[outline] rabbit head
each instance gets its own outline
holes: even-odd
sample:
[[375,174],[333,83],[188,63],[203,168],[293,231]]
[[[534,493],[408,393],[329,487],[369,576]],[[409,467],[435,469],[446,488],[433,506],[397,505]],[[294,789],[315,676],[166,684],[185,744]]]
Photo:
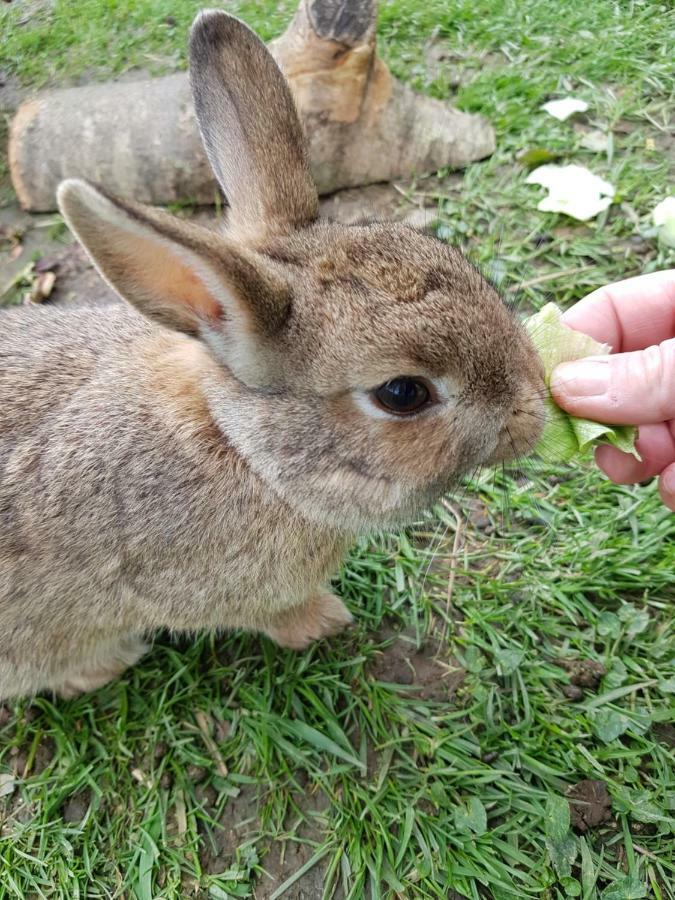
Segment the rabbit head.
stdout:
[[216,424],[250,467],[290,504],[313,520],[351,530],[390,524],[416,515],[473,468],[527,453],[536,443],[542,426],[542,372],[538,357],[520,324],[495,290],[456,248],[404,225],[376,224],[348,227],[321,221],[302,131],[289,88],[265,45],[240,21],[218,10],[199,14],[190,37],[190,74],[197,117],[209,161],[229,204],[226,230],[220,235],[135,203],[118,200],[88,183],[67,180],[59,189],[59,203],[66,219],[112,287],[146,317],[189,336],[218,362],[221,375],[200,385]]

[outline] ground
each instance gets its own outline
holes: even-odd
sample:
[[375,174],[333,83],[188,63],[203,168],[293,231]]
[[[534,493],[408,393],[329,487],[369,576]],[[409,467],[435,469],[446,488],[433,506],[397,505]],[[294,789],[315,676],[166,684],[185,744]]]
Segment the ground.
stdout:
[[[675,898],[675,654],[674,650],[675,518],[660,505],[655,485],[614,488],[587,463],[548,469],[531,460],[518,472],[484,472],[408,532],[362,541],[335,581],[357,620],[349,634],[296,655],[261,638],[239,634],[175,641],[160,635],[151,654],[126,677],[83,699],[53,703],[45,697],[0,709],[0,897],[266,898],[604,898]],[[428,92],[489,116],[497,131],[498,152],[463,172],[329,202],[350,216],[366,202],[382,214],[417,215],[465,250],[523,310],[551,299],[566,307],[600,284],[675,264],[651,229],[650,211],[673,185],[673,11],[669,2],[494,0],[392,0],[380,6],[379,47],[397,75]],[[142,69],[157,72],[185,65],[185,29],[200,4],[183,0],[121,0],[115,3],[34,0],[9,6],[0,13],[1,105],[7,110],[36,85],[69,83]],[[37,282],[34,270],[5,291],[3,285],[37,258],[56,275],[54,300],[101,299],[104,290],[54,217],[30,219],[7,206],[2,259],[3,302],[16,301]],[[589,167],[618,186],[612,209],[586,225],[536,210],[541,189],[525,184],[528,151],[537,149]],[[277,34],[291,15],[293,3],[231,3],[265,38]],[[538,109],[546,100],[570,93],[590,103],[586,115],[560,124]],[[12,202],[5,177],[2,201]]]

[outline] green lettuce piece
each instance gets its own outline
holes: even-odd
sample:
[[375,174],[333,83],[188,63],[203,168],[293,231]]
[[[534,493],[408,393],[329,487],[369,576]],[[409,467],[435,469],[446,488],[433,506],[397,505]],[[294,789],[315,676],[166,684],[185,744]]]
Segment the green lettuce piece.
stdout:
[[553,303],[549,303],[538,312],[525,320],[524,324],[542,360],[548,394],[545,399],[546,421],[542,437],[535,450],[538,456],[548,462],[567,461],[586,453],[597,443],[608,443],[625,452],[640,458],[635,448],[637,428],[630,426],[612,426],[569,415],[554,402],[550,392],[550,380],[553,370],[560,363],[585,357],[610,354],[611,348],[580,332],[570,329],[562,323],[562,311]]

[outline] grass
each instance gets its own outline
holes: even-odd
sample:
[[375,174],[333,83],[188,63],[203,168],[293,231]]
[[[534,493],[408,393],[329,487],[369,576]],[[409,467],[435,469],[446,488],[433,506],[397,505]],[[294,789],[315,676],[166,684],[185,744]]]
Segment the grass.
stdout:
[[[338,577],[338,587],[358,619],[351,634],[296,656],[251,635],[175,642],[161,636],[152,654],[123,679],[85,698],[55,705],[43,698],[0,713],[0,772],[17,772],[15,784],[0,776],[0,897],[296,897],[409,898],[675,898],[675,520],[659,503],[656,486],[612,487],[588,464],[549,471],[532,462],[519,474],[486,473],[407,533],[362,541]],[[671,5],[651,2],[470,0],[382,3],[379,25],[381,51],[398,75],[440,98],[450,95],[449,74],[464,76],[453,102],[488,116],[498,129],[498,152],[457,177],[417,185],[438,208],[439,233],[462,246],[504,288],[533,308],[550,299],[566,306],[600,284],[674,264],[651,230],[650,209],[672,189],[675,160],[667,113],[673,108],[672,48],[675,22]],[[56,2],[51,10],[35,13],[21,25],[22,8],[2,10],[2,66],[30,85],[115,74],[137,65],[156,70],[184,65],[186,27],[200,4],[178,0]],[[540,189],[527,185],[518,153],[541,148],[590,167],[617,186],[619,202],[593,222],[583,225],[535,210]],[[583,149],[581,128],[555,121],[537,109],[544,100],[569,92],[590,102],[585,124],[611,136],[605,154]],[[603,783],[608,793],[606,819],[582,833],[572,825],[564,790],[586,778]],[[267,38],[280,31],[294,5],[265,2],[234,5]],[[457,51],[456,61],[431,73],[424,62],[424,43],[433,32]],[[425,692],[406,666],[419,645],[437,689]],[[597,685],[575,689],[580,661],[605,673]],[[443,698],[444,674],[455,689]]]

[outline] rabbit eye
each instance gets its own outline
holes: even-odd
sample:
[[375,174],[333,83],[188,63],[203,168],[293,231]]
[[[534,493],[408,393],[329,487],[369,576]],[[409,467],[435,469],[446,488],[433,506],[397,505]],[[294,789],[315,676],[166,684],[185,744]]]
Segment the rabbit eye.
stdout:
[[417,412],[431,401],[431,392],[426,382],[417,378],[401,376],[388,381],[373,391],[374,398],[381,407],[390,412],[400,415],[407,415]]

